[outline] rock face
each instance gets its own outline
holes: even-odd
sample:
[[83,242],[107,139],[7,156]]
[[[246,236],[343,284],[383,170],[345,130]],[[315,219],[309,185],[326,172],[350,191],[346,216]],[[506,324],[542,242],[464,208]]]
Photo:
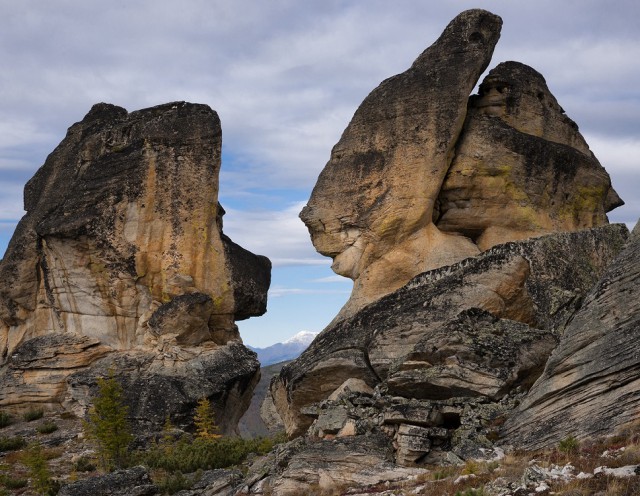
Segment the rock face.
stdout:
[[331,153],[331,158],[321,174],[301,217],[309,229],[314,245],[319,252],[334,259],[333,271],[355,280],[351,306],[359,307],[403,285],[412,277],[431,268],[444,265],[477,253],[477,247],[462,237],[443,233],[432,224],[433,208],[448,170],[454,148],[465,119],[468,96],[490,60],[502,23],[499,17],[483,10],[471,10],[461,14],[452,21],[437,41],[420,55],[407,71],[385,81],[364,100]]
[[126,470],[120,470],[101,476],[84,479],[62,487],[58,494],[61,496],[89,496],[103,494],[108,494],[112,496],[152,496],[160,494],[159,488],[153,484],[145,468],[141,466]]
[[325,329],[298,359],[285,366],[271,387],[275,403],[290,436],[301,435],[314,419],[305,413],[307,407],[325,399],[347,379],[357,378],[371,386],[382,385],[389,394],[409,398],[440,400],[457,397],[480,397],[498,400],[519,385],[530,386],[541,372],[564,327],[586,294],[623,246],[627,235],[626,226],[612,225],[578,232],[555,234],[497,246],[476,257],[417,276],[401,289],[369,305],[352,317],[337,322]]
[[436,42],[418,57],[410,69],[385,81],[364,100],[334,149],[301,216],[308,228],[317,251],[333,258],[333,271],[355,280],[351,298],[336,319],[348,317],[365,305],[397,289],[422,272],[453,263],[502,243],[552,232],[582,229],[607,224],[606,212],[621,204],[608,176],[588,148],[575,123],[565,115],[538,72],[522,64],[507,61],[492,70],[481,85],[479,95],[469,98],[470,92],[488,64],[500,33],[501,19],[485,11],[472,9],[455,18]]
[[509,419],[504,428],[505,442],[528,448],[536,448],[557,445],[559,441],[569,436],[584,438],[609,434],[637,422],[637,410],[640,399],[640,362],[638,358],[638,333],[640,329],[640,229],[637,225],[626,248],[610,267],[586,298],[584,304],[569,324],[557,347],[547,363],[544,371],[514,415]]
[[441,231],[461,234],[471,239],[483,251],[497,244],[552,232],[572,231],[607,224],[606,212],[620,205],[621,201],[611,186],[609,176],[591,152],[573,121],[567,117],[547,87],[544,78],[532,68],[516,62],[505,62],[492,69],[479,88],[479,94],[470,98],[467,120],[456,149],[456,153],[438,197],[436,224]]
[[299,439],[278,448],[268,455],[267,459],[259,460],[250,468],[243,488],[235,494],[271,494],[296,496],[303,494],[334,494],[337,488],[346,487],[375,487],[390,482],[399,481],[425,474],[425,470],[397,467],[393,462],[392,452],[383,434],[373,434],[369,436],[347,437],[334,440],[308,441]]
[[[221,230],[224,211],[218,202],[218,176],[220,167],[221,129],[217,114],[207,106],[178,102],[129,113],[121,107],[97,103],[81,122],[72,125],[64,139],[25,187],[25,216],[21,221],[0,264],[0,348],[2,359],[0,405],[17,407],[34,402],[56,406],[73,400],[76,393],[68,389],[65,377],[86,367],[99,358],[117,352],[144,367],[152,377],[180,377],[192,368],[219,374],[221,359],[239,360],[238,373],[230,382],[247,388],[257,380],[258,363],[252,352],[239,353],[232,343],[240,340],[234,321],[265,313],[270,274],[270,260],[252,254],[232,242]],[[200,394],[193,389],[187,399],[193,404]],[[249,389],[235,391],[232,395],[251,394]],[[137,387],[145,387],[136,375]],[[231,394],[218,390],[220,397]]]

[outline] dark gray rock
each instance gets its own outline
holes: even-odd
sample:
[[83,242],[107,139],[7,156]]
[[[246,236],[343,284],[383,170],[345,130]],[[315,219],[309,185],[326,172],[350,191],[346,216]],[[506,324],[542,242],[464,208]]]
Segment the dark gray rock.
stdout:
[[70,484],[62,487],[58,493],[59,496],[152,496],[160,494],[159,490],[152,482],[147,471],[144,467],[137,467],[130,469],[117,471],[103,475],[90,477]]
[[174,494],[177,496],[231,496],[235,494],[237,489],[243,478],[243,473],[237,470],[218,469],[205,471],[199,479],[190,490],[183,490]]
[[611,434],[637,421],[636,413],[640,403],[640,346],[638,340],[640,329],[640,231],[637,225],[627,246],[610,266],[586,298],[582,307],[571,320],[560,342],[547,363],[544,372],[515,413],[504,426],[505,442],[521,447],[533,449],[557,445],[560,440],[571,435],[580,439]]
[[72,374],[67,380],[67,401],[71,404],[88,405],[97,392],[97,378],[108,376],[111,370],[124,389],[124,400],[129,408],[129,418],[137,433],[161,429],[168,415],[176,426],[191,429],[195,407],[201,398],[209,399],[221,434],[236,434],[238,421],[248,407],[255,385],[259,379],[259,364],[255,354],[239,343],[232,342],[227,345],[180,362],[178,367],[169,366],[153,354],[112,354],[94,363],[91,368]]

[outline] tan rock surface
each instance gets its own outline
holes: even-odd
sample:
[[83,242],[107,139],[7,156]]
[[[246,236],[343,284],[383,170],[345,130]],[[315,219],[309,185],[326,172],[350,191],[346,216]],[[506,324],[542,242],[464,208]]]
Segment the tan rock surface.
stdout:
[[609,176],[589,149],[576,124],[566,116],[549,90],[543,77],[529,66],[515,62],[505,62],[491,71],[480,86],[479,95],[471,97],[469,114],[452,163],[438,198],[436,224],[441,231],[462,234],[475,242],[483,251],[497,244],[552,232],[574,231],[608,223],[606,213],[623,203],[612,188]]
[[[355,280],[351,297],[336,319],[347,318],[365,305],[401,287],[419,273],[462,260],[501,243],[554,232],[573,231],[608,224],[607,212],[623,203],[611,186],[610,178],[589,149],[576,124],[564,112],[548,88],[543,77],[532,68],[516,62],[504,62],[491,71],[480,86],[479,94],[467,98],[479,75],[478,69],[486,66],[499,35],[500,21],[486,12],[474,10],[461,14],[448,26],[440,39],[420,56],[409,70],[385,81],[365,99],[334,149],[301,215],[308,228],[317,251],[333,258],[333,271]],[[483,40],[479,45],[472,40],[480,32]]]
[[468,96],[489,62],[502,25],[500,18],[486,11],[472,9],[457,16],[433,45],[423,52],[406,72],[386,80],[365,99],[335,147],[301,216],[310,231],[314,245],[319,252],[333,258],[333,270],[355,281],[350,307],[357,308],[398,288],[420,272],[455,261],[478,252],[473,244],[461,237],[442,233],[432,225],[433,207],[448,169],[453,149],[464,122]]
[[[60,331],[93,337],[117,350],[158,346],[157,334],[148,330],[147,321],[156,309],[176,296],[197,292],[210,296],[212,305],[209,317],[213,326],[233,331],[235,319],[264,313],[269,276],[269,260],[243,251],[222,234],[222,210],[217,201],[221,140],[220,122],[215,112],[205,106],[180,102],[129,113],[125,109],[105,104],[96,105],[83,120],[70,128],[67,136],[24,189],[27,214],[18,227],[0,267],[3,284],[0,288],[0,334],[5,335],[5,356],[25,339]],[[241,271],[253,272],[253,287],[241,284]],[[202,334],[194,340],[211,338]]]

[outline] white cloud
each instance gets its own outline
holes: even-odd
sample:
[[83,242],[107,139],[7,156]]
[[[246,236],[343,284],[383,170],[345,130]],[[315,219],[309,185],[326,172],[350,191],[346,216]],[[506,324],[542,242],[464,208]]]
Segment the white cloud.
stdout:
[[293,295],[338,295],[336,294],[344,295],[348,295],[352,292],[349,290],[322,290],[302,288],[292,288],[276,287],[270,289],[268,295],[271,298],[276,298],[284,296]]
[[351,284],[352,282],[351,280],[345,277],[338,275],[332,275],[334,276],[330,276],[314,279],[310,282],[319,283],[347,283]]
[[599,160],[608,171],[640,171],[640,137],[625,137],[619,138],[607,136],[587,135],[585,137],[591,149]]
[[227,212],[224,218],[224,232],[235,242],[254,253],[264,255],[270,258],[274,266],[293,265],[330,265],[330,260],[317,254],[311,243],[307,229],[297,215],[305,202],[296,202],[291,204],[285,209],[277,211],[270,210],[250,211],[243,211],[225,207]]
[[[328,0],[324,2],[188,0],[179,3],[157,0],[121,3],[59,1],[38,3],[0,0],[0,56],[7,70],[0,72],[0,185],[9,183],[5,171],[17,167],[33,171],[57,144],[72,123],[81,119],[94,102],[107,101],[132,110],[173,100],[205,102],[218,111],[222,120],[225,151],[237,159],[233,167],[223,163],[221,189],[226,197],[238,197],[250,190],[290,190],[291,199],[307,198],[336,141],[363,98],[382,80],[405,69],[437,36],[458,11],[477,6],[474,0],[445,3],[371,0],[367,2]],[[580,126],[606,169],[633,168],[637,142],[623,141],[640,133],[640,89],[636,86],[640,76],[640,32],[636,29],[640,6],[636,0],[618,0],[614,7],[605,0],[517,2],[487,0],[482,6],[504,17],[503,32],[490,67],[507,59],[524,61],[542,73],[562,106]],[[312,248],[307,231],[291,211],[257,212],[238,207],[226,217],[230,237],[258,253],[266,253],[278,265],[326,263]],[[0,206],[10,216],[20,213],[10,205],[22,204],[14,182],[0,191],[10,196]],[[21,146],[20,158],[4,152]],[[620,139],[601,143],[606,136]]]

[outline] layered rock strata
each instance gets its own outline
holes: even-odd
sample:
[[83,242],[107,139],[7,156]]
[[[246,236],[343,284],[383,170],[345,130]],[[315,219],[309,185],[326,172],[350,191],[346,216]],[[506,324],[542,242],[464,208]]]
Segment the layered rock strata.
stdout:
[[[240,362],[239,375],[230,382],[248,386],[254,382],[245,376],[257,374],[258,363],[253,354],[232,352],[227,344],[240,341],[235,321],[265,312],[271,262],[236,245],[222,233],[223,208],[218,204],[218,177],[221,160],[221,127],[217,113],[205,105],[177,102],[129,113],[115,105],[96,104],[82,121],[69,128],[67,135],[25,187],[25,215],[18,226],[0,266],[0,350],[2,354],[0,405],[17,407],[35,402],[54,406],[69,402],[73,397],[64,378],[112,352],[141,354],[133,358],[151,368],[164,367],[161,376],[183,375],[184,369],[205,367],[227,355]],[[197,401],[194,390],[187,401]],[[232,394],[250,394],[249,388]],[[220,371],[219,363],[210,372]]]
[[637,225],[627,246],[587,296],[582,307],[572,319],[547,364],[543,373],[520,406],[504,427],[505,443],[531,449],[554,446],[563,439],[572,436],[583,439],[610,434],[637,424],[637,414],[640,401],[640,361],[638,351],[638,335],[640,328],[640,225]]
[[497,400],[519,386],[530,386],[541,372],[563,329],[587,293],[624,245],[628,231],[624,225],[612,225],[573,233],[560,233],[497,246],[476,257],[417,276],[401,289],[369,305],[352,317],[337,322],[325,329],[299,358],[284,367],[271,386],[273,398],[290,436],[303,434],[314,420],[304,412],[311,405],[327,398],[347,379],[357,378],[372,386],[383,384],[390,394],[408,398],[439,400],[456,397],[481,397]]
[[348,317],[369,303],[397,289],[422,272],[454,263],[501,243],[554,232],[583,229],[607,224],[606,212],[623,203],[611,187],[610,178],[589,149],[576,124],[565,113],[547,87],[544,77],[529,67],[516,62],[502,63],[490,72],[480,86],[479,95],[468,96],[488,64],[500,33],[501,19],[485,11],[471,9],[455,18],[436,42],[418,57],[410,69],[385,81],[364,100],[338,142],[300,216],[308,228],[317,251],[333,259],[333,271],[355,280],[352,295],[336,319]]

